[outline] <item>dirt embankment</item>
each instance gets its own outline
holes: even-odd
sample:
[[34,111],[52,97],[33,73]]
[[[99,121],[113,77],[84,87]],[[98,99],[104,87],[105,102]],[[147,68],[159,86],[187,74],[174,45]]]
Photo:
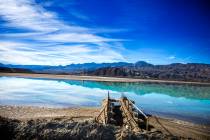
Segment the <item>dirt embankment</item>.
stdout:
[[130,132],[124,128],[121,128],[117,126],[109,125],[104,125],[95,123],[94,118],[99,114],[99,108],[70,108],[62,109],[34,107],[5,106],[0,106],[0,130],[1,136],[5,136],[9,139],[73,139],[77,140],[82,139],[105,139],[103,140],[110,139],[108,140],[117,139],[186,139],[188,138],[206,140],[210,139],[210,126],[203,126],[181,121],[177,120],[173,120],[155,117],[150,117],[149,123],[155,127],[155,131],[146,132],[140,133],[136,133]]
[[6,138],[9,139],[16,139],[20,140],[29,139],[61,139],[82,140],[80,139],[87,140],[113,140],[117,139],[122,140],[135,140],[158,139],[181,139],[178,137],[164,134],[159,131],[140,133],[135,133],[125,129],[126,128],[121,128],[116,126],[110,125],[104,125],[96,123],[92,120],[80,121],[75,121],[74,119],[61,117],[62,118],[40,119],[24,121],[13,119],[4,118],[0,117],[0,128],[1,136]]
[[39,78],[56,79],[60,79],[77,80],[94,81],[112,82],[139,82],[156,83],[164,83],[179,84],[183,84],[200,85],[205,85],[209,86],[210,84],[210,83],[200,82],[191,82],[183,81],[165,80],[161,80],[145,79],[123,78],[111,77],[93,76],[87,76],[71,75],[53,74],[39,74],[21,73],[0,73],[0,76],[10,76],[14,77],[31,78]]

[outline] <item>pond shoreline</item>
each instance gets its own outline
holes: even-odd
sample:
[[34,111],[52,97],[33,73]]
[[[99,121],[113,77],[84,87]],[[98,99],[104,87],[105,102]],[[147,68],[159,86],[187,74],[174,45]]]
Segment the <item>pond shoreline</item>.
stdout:
[[71,75],[52,74],[38,74],[20,73],[0,73],[0,76],[10,76],[14,77],[29,78],[41,78],[54,79],[58,79],[75,80],[93,81],[110,82],[137,82],[154,83],[179,84],[202,85],[210,86],[210,83],[197,82],[179,81],[160,80],[146,79],[140,79],[128,78],[110,77],[91,76],[87,76]]
[[[22,106],[2,106],[1,104],[0,109],[0,117],[11,119],[16,119],[25,122],[33,120],[35,121],[38,120],[42,120],[50,122],[51,121],[55,119],[57,120],[70,119],[74,120],[76,122],[80,122],[88,120],[92,120],[99,114],[100,110],[100,108],[92,107],[88,107],[66,108],[50,108],[44,107]],[[150,125],[151,123],[157,129],[164,133],[162,134],[169,135],[169,132],[170,133],[175,136],[182,137],[188,137],[196,139],[209,139],[210,137],[210,125],[201,125],[195,124],[188,122],[174,119],[170,119],[153,116],[149,118]]]

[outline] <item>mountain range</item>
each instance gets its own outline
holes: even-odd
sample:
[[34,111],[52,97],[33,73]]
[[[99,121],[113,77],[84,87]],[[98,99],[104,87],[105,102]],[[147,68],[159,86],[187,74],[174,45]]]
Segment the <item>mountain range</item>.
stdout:
[[46,73],[61,74],[59,73],[67,74],[78,73],[96,70],[96,69],[100,68],[111,67],[115,67],[130,66],[134,64],[130,63],[122,62],[117,62],[115,63],[92,63],[76,64],[72,64],[64,66],[57,66],[39,65],[20,65],[2,64],[0,62],[0,67],[13,68],[17,68],[30,70],[36,73]]
[[139,61],[135,63],[120,62],[112,63],[92,63],[76,64],[72,64],[64,66],[55,66],[33,65],[18,65],[4,64],[0,64],[0,72],[16,72],[39,73],[62,74],[70,74],[87,75],[115,77],[141,78],[146,79],[153,79],[170,80],[187,81],[206,82],[210,82],[210,64],[191,63],[185,64],[179,63],[175,63],[167,65],[154,65],[143,61]]

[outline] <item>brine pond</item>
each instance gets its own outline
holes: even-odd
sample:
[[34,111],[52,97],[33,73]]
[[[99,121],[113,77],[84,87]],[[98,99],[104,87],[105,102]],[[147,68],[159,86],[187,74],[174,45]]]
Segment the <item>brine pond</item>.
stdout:
[[129,99],[134,100],[137,106],[142,109],[146,113],[163,117],[174,118],[193,122],[203,124],[210,124],[210,86],[193,85],[183,84],[161,84],[143,83],[135,82],[137,83],[114,82],[101,82],[87,81],[65,80],[39,79],[26,78],[6,77],[0,77],[0,105],[11,105],[30,106],[53,107],[62,107],[62,108],[86,106],[89,107],[100,107],[103,99],[107,97],[108,90],[112,98],[119,98],[123,95],[128,97]]

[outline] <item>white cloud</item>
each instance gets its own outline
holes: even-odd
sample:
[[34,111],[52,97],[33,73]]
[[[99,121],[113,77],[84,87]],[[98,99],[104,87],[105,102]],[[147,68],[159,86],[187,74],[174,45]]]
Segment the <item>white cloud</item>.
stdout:
[[[28,34],[33,36],[24,36],[27,37],[32,37],[32,39],[39,40],[46,40],[60,42],[58,41],[65,42],[93,42],[91,43],[99,42],[110,41],[113,39],[109,39],[92,34],[91,34],[89,29],[84,27],[69,25],[59,20],[59,19],[55,13],[46,11],[46,10],[39,5],[37,5],[34,1],[30,0],[1,0],[0,3],[0,16],[9,23],[5,25],[17,28],[29,29],[37,32],[28,33]],[[19,37],[25,34],[18,34],[20,33],[14,34],[13,32],[12,36],[15,37],[13,36]],[[10,33],[5,36],[10,37]],[[38,34],[42,36],[37,36]]]
[[[6,28],[11,28],[26,29],[30,32],[12,33],[0,34],[1,38],[4,38],[4,40],[0,40],[0,62],[4,63],[21,64],[61,65],[73,63],[96,62],[107,62],[120,61],[125,60],[120,53],[112,48],[109,42],[121,41],[121,40],[103,37],[98,35],[94,34],[94,29],[68,24],[61,20],[59,18],[57,14],[53,12],[49,12],[40,5],[36,4],[34,0],[0,0],[0,17],[7,22],[3,26]],[[67,43],[77,43],[77,45],[64,45]],[[65,43],[62,45],[58,45],[55,43]],[[95,32],[98,32],[97,28]]]
[[[37,5],[36,4],[35,6],[33,1],[25,0],[1,0],[0,3],[0,14],[4,20],[5,20],[10,23],[6,25],[11,26],[25,28],[34,30],[43,31],[53,31],[58,30],[58,27],[62,25],[64,25],[56,20],[54,20],[55,16],[54,14],[46,11],[41,7]],[[56,26],[51,26],[52,24]]]

